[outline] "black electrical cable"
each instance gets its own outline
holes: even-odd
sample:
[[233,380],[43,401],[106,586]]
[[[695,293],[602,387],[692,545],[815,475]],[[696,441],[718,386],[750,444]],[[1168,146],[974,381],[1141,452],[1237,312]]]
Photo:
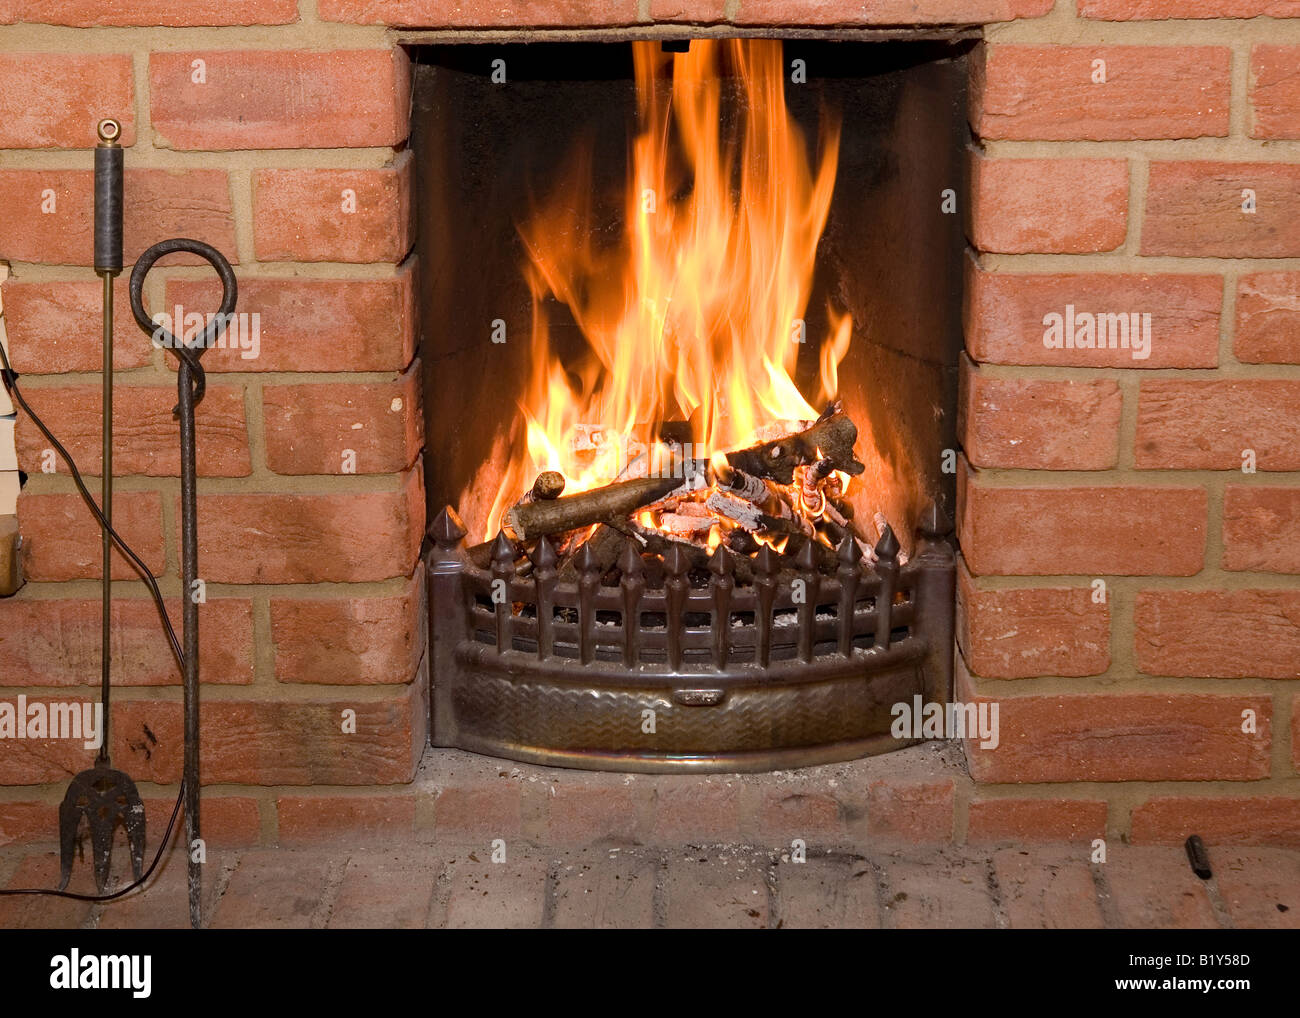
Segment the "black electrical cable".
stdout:
[[[3,364],[0,379],[14,402],[32,421],[68,466],[77,489],[99,524],[129,561],[149,590],[178,665],[184,674],[185,668],[184,655],[161,592],[148,566],[126,543],[107,521],[86,486],[72,456],[53,434],[25,400],[17,384],[18,374],[13,370],[2,343],[0,343],[0,360]],[[171,839],[186,791],[183,778],[173,811],[155,856],[140,878],[118,891],[109,894],[92,895],[49,889],[0,889],[0,895],[46,895],[90,902],[110,901],[130,893],[149,881]]]

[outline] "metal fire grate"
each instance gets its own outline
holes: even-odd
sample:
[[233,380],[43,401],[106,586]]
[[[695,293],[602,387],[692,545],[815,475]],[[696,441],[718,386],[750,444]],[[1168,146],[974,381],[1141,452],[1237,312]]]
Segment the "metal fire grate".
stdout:
[[693,585],[687,557],[668,552],[653,580],[634,544],[609,574],[579,554],[576,580],[561,580],[553,550],[543,538],[524,573],[516,567],[517,549],[507,536],[499,536],[486,569],[473,563],[464,545],[465,529],[450,507],[431,524],[428,559],[432,743],[536,763],[597,769],[639,771],[780,769],[855,758],[912,744],[890,737],[891,707],[916,695],[944,703],[950,695],[955,581],[949,522],[933,504],[917,529],[916,555],[900,567],[898,541],[887,530],[876,549],[878,561],[868,567],[851,540],[842,547],[834,576],[819,571],[810,554],[796,569],[777,569],[775,556],[762,554],[742,564],[724,548],[713,554],[704,584]]

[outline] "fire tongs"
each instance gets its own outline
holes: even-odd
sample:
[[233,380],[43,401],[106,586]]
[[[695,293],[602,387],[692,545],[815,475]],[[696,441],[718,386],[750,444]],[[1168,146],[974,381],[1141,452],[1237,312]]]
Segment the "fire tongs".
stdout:
[[[238,290],[230,263],[216,248],[196,240],[177,238],[156,243],[139,257],[129,279],[129,299],[136,323],[153,341],[178,357],[178,403],[172,413],[179,421],[181,446],[182,644],[184,735],[183,797],[186,822],[190,918],[195,929],[201,924],[201,864],[194,848],[199,836],[199,688],[195,408],[205,393],[205,374],[199,359],[231,322]],[[111,573],[113,541],[107,528],[103,530],[103,545],[101,654],[102,740],[95,766],[75,776],[60,808],[61,890],[69,880],[80,818],[87,817],[97,887],[102,894],[108,881],[114,830],[120,819],[126,830],[135,880],[141,880],[145,843],[144,806],[132,778],[111,767],[109,752]],[[101,509],[105,522],[111,525],[112,466],[113,280],[123,269],[123,151],[119,144],[120,126],[109,119],[99,124],[100,143],[95,151],[95,269],[103,281],[103,444]],[[206,319],[206,327],[187,343],[153,321],[143,306],[143,286],[149,270],[164,256],[181,252],[196,255],[211,264],[222,281],[223,295],[219,311]]]

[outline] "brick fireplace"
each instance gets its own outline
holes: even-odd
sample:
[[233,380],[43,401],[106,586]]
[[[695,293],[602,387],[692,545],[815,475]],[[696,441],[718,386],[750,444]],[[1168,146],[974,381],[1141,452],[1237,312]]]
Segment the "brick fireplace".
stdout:
[[[410,785],[429,749],[426,587],[422,340],[411,123],[413,46],[470,43],[721,35],[738,32],[867,40],[940,36],[983,40],[970,54],[968,181],[953,181],[968,239],[955,468],[957,560],[956,698],[1000,705],[998,748],[966,744],[963,773],[918,776],[877,761],[865,809],[870,830],[943,840],[1122,837],[1137,842],[1300,843],[1300,585],[1300,87],[1300,4],[1287,0],[947,0],[931,3],[818,0],[562,0],[532,4],[274,0],[186,3],[0,2],[0,248],[4,333],[31,400],[88,473],[95,474],[99,428],[99,285],[90,272],[90,153],[99,117],[119,117],[127,150],[126,257],[167,236],[190,235],[219,247],[237,266],[241,311],[260,314],[259,355],[213,350],[199,422],[201,573],[209,586],[203,626],[205,832],[233,844],[293,843],[348,828],[401,837],[475,816],[518,818],[520,807],[475,786],[428,804]],[[98,669],[97,541],[66,473],[43,473],[44,440],[21,418],[15,430],[26,587],[0,604],[0,698],[90,699]],[[176,599],[180,593],[172,364],[123,318],[118,343],[118,525]],[[179,682],[142,591],[117,585],[114,755],[157,812],[174,795],[181,761]],[[50,842],[65,781],[91,757],[74,742],[0,741],[0,842]],[[150,307],[215,308],[220,292],[208,269],[166,262],[150,277]],[[833,824],[858,822],[841,802]]]

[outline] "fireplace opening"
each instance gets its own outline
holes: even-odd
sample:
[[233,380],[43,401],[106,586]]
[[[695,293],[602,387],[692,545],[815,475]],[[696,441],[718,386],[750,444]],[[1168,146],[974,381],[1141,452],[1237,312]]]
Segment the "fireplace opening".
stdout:
[[952,666],[953,564],[949,533],[962,282],[965,42],[712,39],[671,46],[649,41],[418,48],[412,143],[416,153],[421,346],[425,392],[432,743],[540,763],[627,770],[758,770],[826,762],[910,745],[889,735],[894,703],[948,700]]

